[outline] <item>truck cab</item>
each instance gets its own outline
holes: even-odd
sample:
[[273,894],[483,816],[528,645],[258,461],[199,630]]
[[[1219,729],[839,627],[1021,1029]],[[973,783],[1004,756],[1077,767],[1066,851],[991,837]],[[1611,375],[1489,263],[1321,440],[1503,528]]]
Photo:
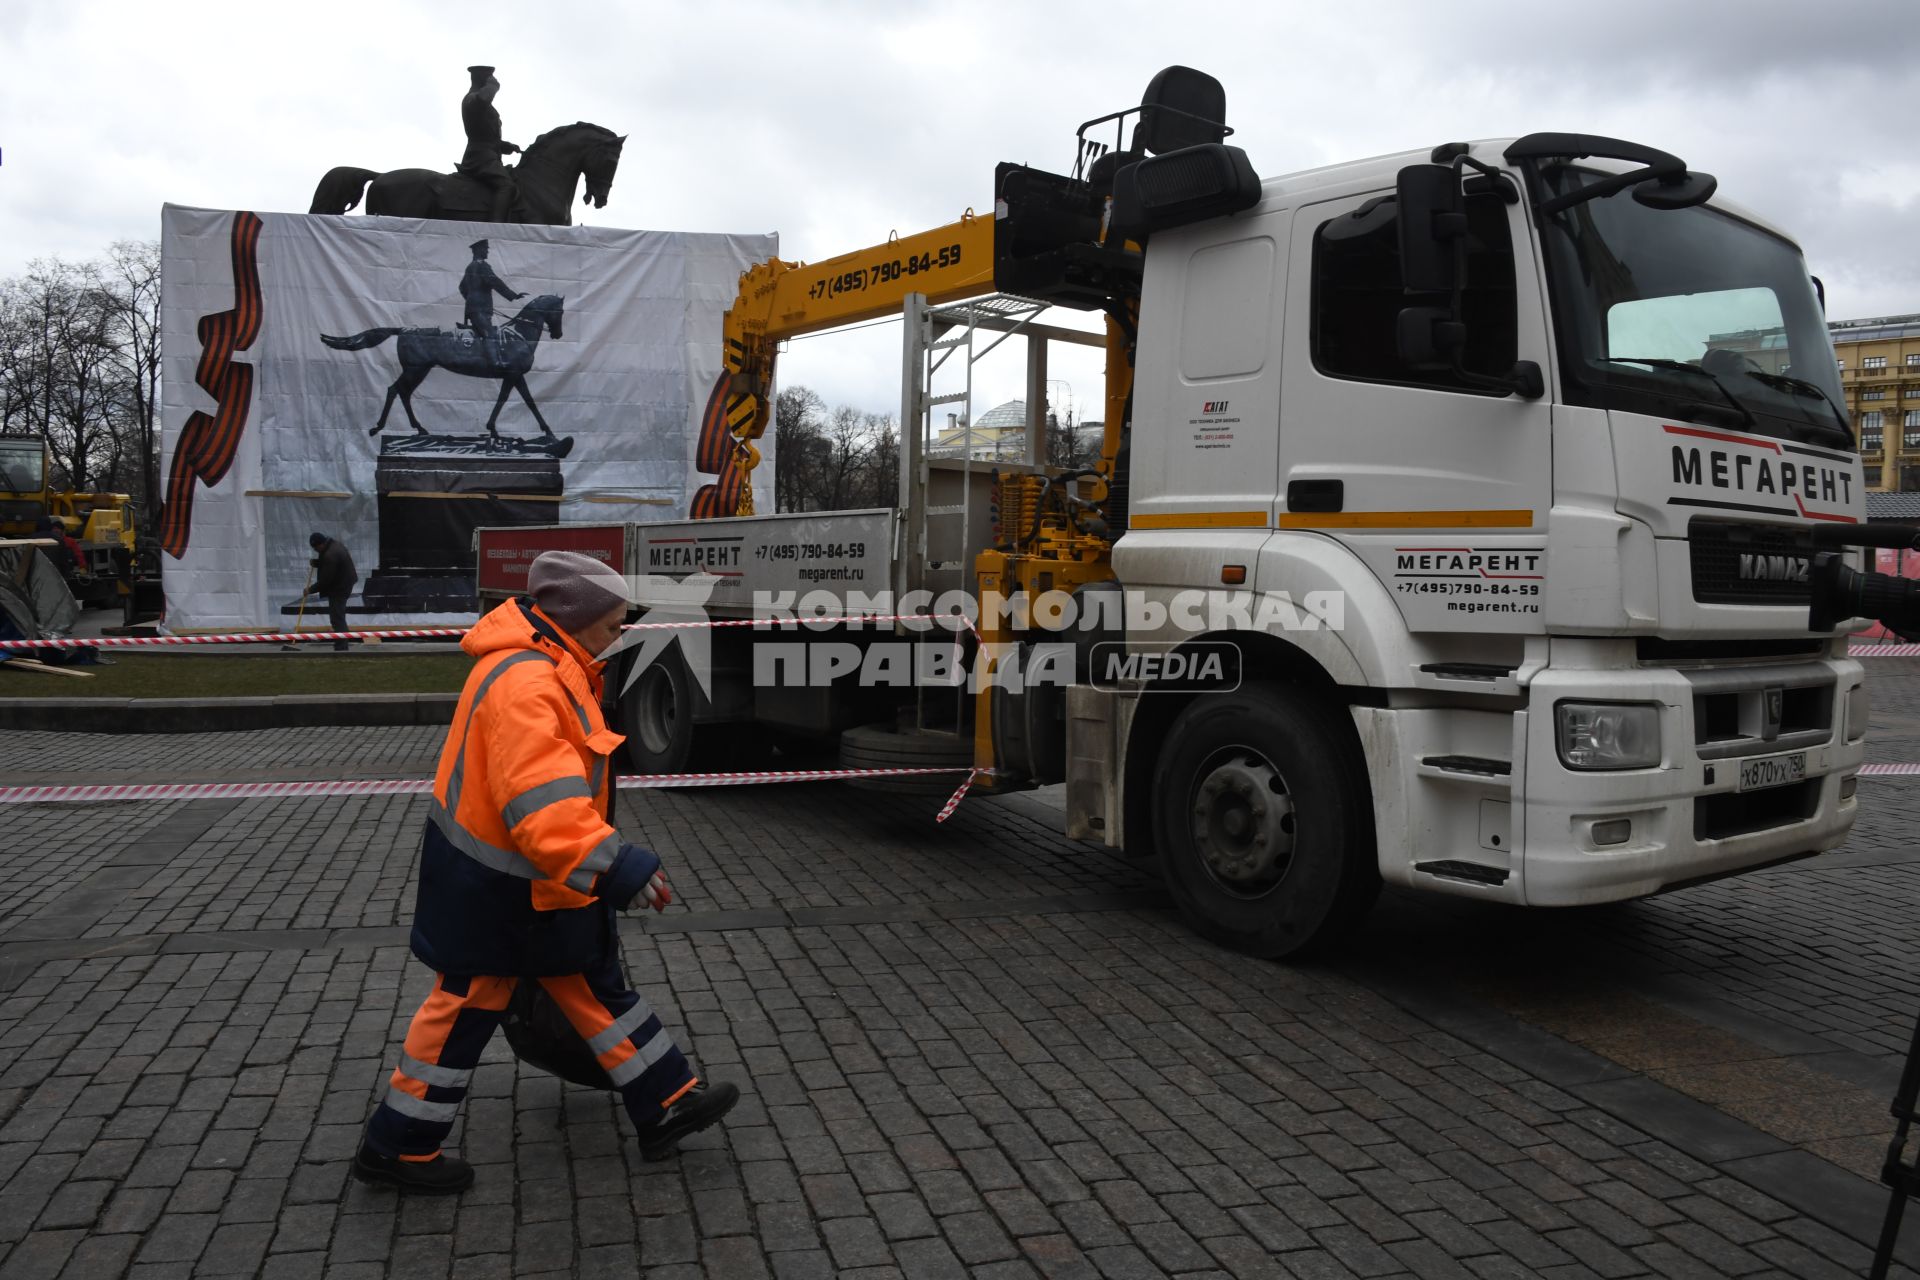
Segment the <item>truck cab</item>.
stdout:
[[[1635,897],[1838,846],[1852,826],[1866,718],[1862,673],[1839,632],[1808,632],[1813,528],[1864,519],[1864,482],[1817,290],[1794,243],[1665,154],[1609,139],[1539,134],[1367,160],[1269,180],[1247,211],[1153,234],[1144,257],[1127,531],[1112,548],[1113,573],[1126,592],[1165,604],[1159,629],[1129,629],[1131,644],[1241,643],[1246,687],[1303,689],[1353,722],[1354,806],[1368,811],[1377,873],[1389,883],[1530,905],[1569,905]],[[1190,862],[1186,898],[1198,915],[1253,920],[1298,848],[1282,825],[1306,818],[1280,761],[1210,749],[1233,729],[1201,734],[1171,768],[1164,747],[1209,699],[1144,688],[1131,696],[1075,689],[1071,723],[1109,737],[1068,778],[1073,829]],[[1338,626],[1323,611],[1261,635],[1180,627],[1172,602],[1242,574],[1255,595],[1340,601]],[[1216,820],[1223,799],[1254,785],[1271,799],[1229,833]],[[1327,731],[1293,706],[1294,732]],[[1242,721],[1283,712],[1254,702]]]

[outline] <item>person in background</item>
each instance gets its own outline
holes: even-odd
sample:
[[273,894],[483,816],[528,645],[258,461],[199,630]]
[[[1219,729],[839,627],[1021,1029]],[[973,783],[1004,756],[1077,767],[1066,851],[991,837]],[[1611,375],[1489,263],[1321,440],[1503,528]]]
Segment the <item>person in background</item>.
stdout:
[[[313,592],[328,600],[330,627],[335,632],[346,631],[346,606],[358,577],[352,557],[345,545],[316,530],[310,537],[310,544],[316,553]],[[335,651],[346,651],[350,645],[347,640],[335,640]]]
[[603,657],[618,644],[629,601],[625,579],[589,555],[552,550],[532,562],[528,595],[508,601],[482,617],[461,643],[475,659],[441,755],[422,841],[411,948],[436,973],[433,988],[413,1019],[384,1099],[370,1119],[352,1169],[358,1178],[428,1195],[458,1193],[474,1182],[470,1165],[441,1151],[482,1054],[521,980],[539,981],[621,1094],[646,1161],[668,1158],[683,1138],[718,1121],[740,1098],[736,1085],[700,1083],[671,1035],[620,970],[613,914],[642,904],[664,910],[669,894],[657,854],[624,841],[612,824],[613,752],[624,737],[607,729],[601,710]]
[[71,584],[77,573],[82,553],[77,543],[68,534],[63,524],[48,516],[41,516],[36,522],[35,539],[50,539],[53,545],[42,547],[43,551],[58,570],[64,580]]

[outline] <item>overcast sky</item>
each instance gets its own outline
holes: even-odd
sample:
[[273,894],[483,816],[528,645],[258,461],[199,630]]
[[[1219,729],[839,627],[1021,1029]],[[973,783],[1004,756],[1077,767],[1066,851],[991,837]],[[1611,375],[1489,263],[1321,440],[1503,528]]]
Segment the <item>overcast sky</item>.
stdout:
[[[304,213],[320,175],[331,166],[452,168],[464,146],[458,108],[473,62],[497,66],[505,137],[522,145],[558,124],[588,119],[629,135],[607,208],[576,208],[576,221],[643,229],[779,234],[783,258],[820,259],[991,208],[993,167],[1004,159],[1065,172],[1079,122],[1135,103],[1155,70],[1180,62],[1220,78],[1238,143],[1263,175],[1452,141],[1557,129],[1619,136],[1670,150],[1720,179],[1721,191],[1798,236],[1836,319],[1920,311],[1920,154],[1911,117],[1920,95],[1920,4],[1912,0],[1613,0],[1603,5],[1495,0],[1197,3],[804,2],[415,2],[277,4],[134,0],[8,0],[0,50],[0,275],[43,255],[92,257],[117,238],[157,238],[162,203]],[[897,408],[898,326],[793,344],[781,380],[809,382],[831,402]],[[1055,366],[1084,416],[1099,417],[1097,363]],[[987,376],[979,411],[1020,386],[1009,367]]]

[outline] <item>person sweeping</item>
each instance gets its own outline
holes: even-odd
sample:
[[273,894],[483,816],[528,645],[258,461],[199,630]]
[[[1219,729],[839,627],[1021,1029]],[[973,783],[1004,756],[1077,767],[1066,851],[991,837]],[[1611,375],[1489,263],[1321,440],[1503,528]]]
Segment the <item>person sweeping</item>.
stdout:
[[601,711],[603,657],[619,640],[629,601],[625,579],[590,556],[553,550],[530,566],[529,594],[492,609],[466,636],[461,647],[478,660],[466,684],[439,762],[422,844],[411,950],[436,972],[433,988],[413,1019],[384,1099],[369,1120],[352,1168],[357,1177],[413,1192],[455,1194],[474,1182],[471,1165],[441,1151],[488,1040],[503,1021],[517,982],[540,982],[621,1094],[647,1161],[669,1157],[683,1138],[718,1121],[740,1098],[736,1085],[699,1081],[672,1036],[620,972],[613,913],[644,905],[664,908],[669,892],[656,854],[624,841],[611,823],[612,751],[624,738],[606,728]]
[[[353,587],[359,578],[351,555],[344,544],[319,531],[310,533],[310,545],[316,554],[311,564],[314,593],[328,601],[330,628],[337,633],[346,631],[346,611]],[[342,638],[334,642],[334,651],[346,651],[350,643]]]

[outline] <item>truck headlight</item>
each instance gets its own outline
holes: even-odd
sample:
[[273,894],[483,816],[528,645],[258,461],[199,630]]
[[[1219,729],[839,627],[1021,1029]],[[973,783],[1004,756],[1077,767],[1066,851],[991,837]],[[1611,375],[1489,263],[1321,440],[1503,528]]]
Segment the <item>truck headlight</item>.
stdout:
[[1850,688],[1846,696],[1844,732],[1847,743],[1863,739],[1869,725],[1870,711],[1866,688],[1863,684]]
[[1662,759],[1659,719],[1661,709],[1658,705],[1563,702],[1556,707],[1557,742],[1560,759],[1568,768],[1586,770],[1641,768],[1657,766]]

